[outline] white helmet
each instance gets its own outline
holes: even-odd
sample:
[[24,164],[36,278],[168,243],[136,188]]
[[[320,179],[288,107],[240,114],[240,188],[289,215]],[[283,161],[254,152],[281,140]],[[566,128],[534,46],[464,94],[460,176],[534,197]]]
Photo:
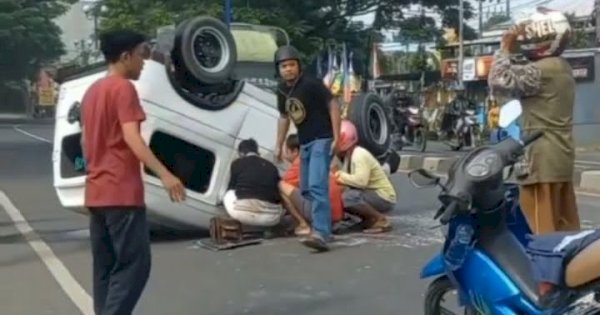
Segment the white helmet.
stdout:
[[567,46],[571,30],[567,17],[561,12],[540,7],[538,7],[536,12],[524,19],[516,24],[523,26],[522,31],[517,38],[517,43],[521,52],[528,58],[534,60],[552,56],[557,56],[561,55]]

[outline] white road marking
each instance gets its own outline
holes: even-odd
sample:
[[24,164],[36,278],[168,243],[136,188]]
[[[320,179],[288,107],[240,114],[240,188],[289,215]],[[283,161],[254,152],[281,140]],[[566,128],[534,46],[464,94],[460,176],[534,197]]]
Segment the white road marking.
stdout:
[[0,191],[0,204],[5,210],[13,222],[16,228],[23,236],[27,241],[30,246],[40,258],[52,275],[62,289],[83,315],[94,315],[93,305],[93,301],[91,297],[76,280],[59,258],[54,253],[50,247],[44,242],[30,225],[4,192]]
[[591,165],[600,166],[600,162],[596,161],[582,160],[575,160],[575,163],[578,164],[586,165]]
[[42,137],[36,135],[28,132],[22,129],[18,126],[13,126],[13,129],[18,132],[22,134],[35,139],[43,142],[52,144],[52,141]]

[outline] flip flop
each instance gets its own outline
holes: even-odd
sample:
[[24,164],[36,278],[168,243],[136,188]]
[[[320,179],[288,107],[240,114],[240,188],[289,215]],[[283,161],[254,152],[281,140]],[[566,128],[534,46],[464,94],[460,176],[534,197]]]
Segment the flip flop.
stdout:
[[384,222],[386,223],[376,223],[371,227],[367,229],[363,230],[363,233],[368,234],[378,234],[390,232],[393,228],[391,224],[388,222]]
[[294,234],[297,236],[306,236],[310,235],[311,231],[310,227],[308,227],[304,229],[296,229],[294,230]]

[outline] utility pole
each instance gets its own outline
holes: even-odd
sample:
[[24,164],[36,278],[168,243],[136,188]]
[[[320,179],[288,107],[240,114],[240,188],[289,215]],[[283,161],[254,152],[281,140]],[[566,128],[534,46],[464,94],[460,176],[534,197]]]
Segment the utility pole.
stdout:
[[600,0],[595,0],[595,15],[596,23],[595,27],[596,33],[597,44],[600,43]]
[[457,73],[459,85],[462,87],[463,85],[463,71],[464,51],[463,34],[464,4],[464,0],[459,0],[459,56]]
[[483,37],[483,1],[485,0],[479,0],[479,9],[478,7],[479,15],[478,28],[479,32],[479,36],[480,38]]
[[509,18],[511,17],[511,13],[510,0],[506,0],[506,17]]
[[232,1],[230,0],[225,0],[224,7],[224,18],[225,24],[229,27],[231,23],[232,17]]

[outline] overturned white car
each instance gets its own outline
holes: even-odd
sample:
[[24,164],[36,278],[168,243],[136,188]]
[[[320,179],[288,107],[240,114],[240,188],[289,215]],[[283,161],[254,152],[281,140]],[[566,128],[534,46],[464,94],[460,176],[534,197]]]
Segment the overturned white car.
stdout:
[[[211,217],[225,213],[220,204],[228,184],[230,163],[236,158],[236,146],[241,140],[252,137],[258,142],[263,156],[272,158],[276,140],[278,112],[276,104],[273,58],[275,50],[282,44],[287,44],[287,34],[276,28],[244,24],[232,24],[230,28],[218,20],[208,17],[197,17],[181,23],[173,31],[159,35],[139,80],[134,82],[148,118],[142,125],[143,136],[157,156],[187,187],[188,199],[179,205],[171,202],[159,179],[147,169],[143,169],[148,216],[152,223],[173,228],[195,228],[208,229]],[[57,107],[53,159],[54,185],[61,204],[67,209],[85,213],[84,204],[85,169],[80,146],[79,103],[88,87],[96,80],[105,75],[106,68],[100,67],[95,71],[62,83]],[[378,156],[385,154],[389,145],[389,123],[380,98],[373,94],[357,95],[349,114],[359,130],[362,144]]]

